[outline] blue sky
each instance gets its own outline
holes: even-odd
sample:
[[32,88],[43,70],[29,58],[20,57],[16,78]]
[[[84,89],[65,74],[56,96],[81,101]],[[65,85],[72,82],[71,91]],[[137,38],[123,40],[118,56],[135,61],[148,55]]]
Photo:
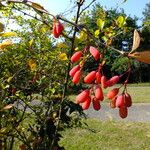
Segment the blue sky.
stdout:
[[[36,2],[40,4],[50,12],[54,14],[55,15],[65,11],[65,10],[70,8],[74,5],[71,6],[70,4],[72,4],[69,2],[75,2],[75,0],[32,0],[30,1]],[[143,16],[142,13],[143,9],[145,8],[145,4],[149,2],[149,0],[127,0],[127,2],[123,4],[121,4],[119,8],[124,8],[124,9],[127,14],[132,16],[133,17],[134,15],[140,18]],[[115,8],[119,2],[120,3],[124,0],[97,0],[98,3],[99,1],[102,5],[108,7],[106,8],[111,8],[111,7]],[[92,1],[90,0],[86,0],[87,5],[88,3]]]

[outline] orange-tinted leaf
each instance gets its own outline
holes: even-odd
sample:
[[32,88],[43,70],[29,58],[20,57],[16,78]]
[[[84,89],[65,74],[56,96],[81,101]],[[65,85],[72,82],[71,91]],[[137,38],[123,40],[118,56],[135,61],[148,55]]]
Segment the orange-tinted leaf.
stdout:
[[139,61],[149,64],[150,64],[150,50],[148,51],[144,51],[132,53],[133,54],[128,54],[128,56],[136,59]]
[[8,104],[10,105],[7,105],[2,109],[6,110],[10,109],[15,105],[11,104]]
[[139,47],[140,43],[140,36],[137,30],[134,30],[133,42],[132,49],[130,53],[131,53]]

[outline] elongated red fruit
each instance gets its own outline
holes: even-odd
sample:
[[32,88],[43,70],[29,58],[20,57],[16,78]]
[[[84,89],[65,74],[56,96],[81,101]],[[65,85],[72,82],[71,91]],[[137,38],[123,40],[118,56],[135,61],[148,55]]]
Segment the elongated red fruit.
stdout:
[[96,100],[92,100],[92,102],[94,110],[98,110],[96,111],[100,110],[101,106],[99,101]]
[[109,99],[113,99],[119,92],[119,88],[115,88],[113,89],[107,93],[107,98]]
[[98,51],[95,47],[91,46],[90,47],[90,51],[91,55],[96,59],[94,60],[98,60],[100,58],[100,54],[99,49]]
[[117,95],[116,103],[116,107],[120,108],[121,107],[125,107],[125,96],[126,95],[122,94],[118,96]]
[[89,96],[83,104],[82,102],[82,109],[85,110],[86,110],[90,107],[91,99]]
[[77,51],[79,52],[76,52],[72,55],[71,60],[72,63],[74,63],[80,60],[80,59],[82,55],[82,51]]
[[58,38],[59,37],[59,33],[57,33],[55,24],[53,27],[53,34],[55,38]]
[[87,89],[83,91],[78,95],[77,94],[76,101],[78,103],[82,103],[86,101],[86,100],[89,96],[90,91]]
[[109,87],[115,85],[117,82],[118,84],[118,82],[120,78],[119,76],[114,76],[108,80],[107,83],[107,84]]
[[78,65],[74,66],[70,71],[69,74],[72,78],[74,76],[76,72],[80,70],[80,65]]
[[101,78],[101,84],[103,88],[107,88],[108,86],[107,84],[107,80],[105,76],[103,75]]
[[103,101],[104,98],[102,88],[98,85],[97,84],[95,91],[95,96],[97,100],[102,101]]
[[72,82],[76,84],[79,83],[81,77],[81,73],[82,74],[80,70],[78,70],[73,77],[73,78]]
[[55,25],[56,27],[56,32],[60,35],[64,29],[64,27],[58,20]]
[[64,26],[58,21],[56,22],[54,22],[53,27],[53,34],[55,38],[58,38],[63,31],[64,30]]
[[100,72],[96,72],[96,78],[95,82],[96,84],[100,84],[101,82],[101,73]]
[[125,106],[127,107],[131,107],[132,105],[132,101],[131,96],[127,93],[125,93]]
[[84,79],[84,82],[88,84],[92,83],[95,79],[96,75],[96,71],[94,71],[90,72]]
[[120,107],[119,110],[119,116],[124,119],[125,118],[128,116],[128,111],[127,107]]

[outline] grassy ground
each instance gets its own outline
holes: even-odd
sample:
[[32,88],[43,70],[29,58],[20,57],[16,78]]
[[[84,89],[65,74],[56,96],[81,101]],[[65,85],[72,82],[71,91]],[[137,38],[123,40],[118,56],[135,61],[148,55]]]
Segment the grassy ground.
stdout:
[[63,138],[60,142],[61,145],[65,147],[66,150],[149,150],[150,146],[150,124],[138,123],[133,123],[115,122],[109,121],[105,122],[101,122],[97,120],[91,119],[89,119],[85,121],[87,123],[89,127],[88,128],[90,129],[85,128],[81,128],[67,129],[68,130],[63,132]]
[[[131,96],[133,101],[133,103],[150,103],[150,83],[141,83],[139,84],[130,84],[127,86],[128,92]],[[113,88],[109,88],[104,90],[104,94],[105,96],[107,92],[111,89]],[[76,96],[74,95],[72,95],[70,96],[71,100],[72,100],[74,101]],[[119,87],[119,85],[115,86],[118,87]]]

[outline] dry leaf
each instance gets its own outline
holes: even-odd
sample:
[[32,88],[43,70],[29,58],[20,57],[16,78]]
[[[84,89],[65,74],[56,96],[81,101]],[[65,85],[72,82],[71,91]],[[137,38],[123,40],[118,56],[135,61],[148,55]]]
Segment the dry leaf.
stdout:
[[134,30],[133,42],[132,49],[130,53],[134,52],[139,46],[140,44],[140,36],[137,30]]
[[35,61],[32,59],[31,58],[28,62],[28,65],[31,71],[34,71],[35,70],[37,66]]
[[7,47],[8,46],[12,45],[12,41],[8,40],[6,41],[5,41],[1,43],[0,44],[0,49],[3,49]]
[[37,3],[36,3],[29,1],[28,0],[27,5],[28,5],[32,7],[34,9],[39,11],[40,12],[44,13],[48,13],[44,8],[44,7]]
[[2,109],[6,110],[10,109],[15,105],[12,104],[10,104],[6,106]]
[[150,50],[148,51],[137,52],[130,54],[128,54],[128,56],[136,59],[139,61],[149,64],[150,64]]
[[4,32],[6,33],[1,33],[0,36],[5,37],[17,36],[18,35],[14,32]]

